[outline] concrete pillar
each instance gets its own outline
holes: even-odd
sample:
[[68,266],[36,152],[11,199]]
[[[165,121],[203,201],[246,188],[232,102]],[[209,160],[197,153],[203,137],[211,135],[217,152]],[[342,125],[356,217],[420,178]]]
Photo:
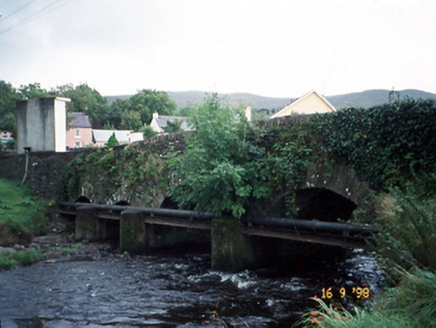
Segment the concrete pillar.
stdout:
[[212,269],[228,271],[238,271],[252,267],[254,263],[254,252],[252,243],[250,238],[242,234],[242,227],[241,222],[237,219],[224,219],[218,218],[212,220],[211,230],[212,246]]
[[148,246],[148,243],[146,241],[146,231],[143,216],[141,212],[133,210],[126,210],[121,213],[120,228],[120,250],[126,251],[134,253],[138,253],[145,250]]
[[100,224],[99,220],[94,217],[94,206],[81,206],[77,208],[75,224],[75,236],[76,240],[81,240],[86,239],[90,241],[96,241],[101,238],[100,234],[104,224]]

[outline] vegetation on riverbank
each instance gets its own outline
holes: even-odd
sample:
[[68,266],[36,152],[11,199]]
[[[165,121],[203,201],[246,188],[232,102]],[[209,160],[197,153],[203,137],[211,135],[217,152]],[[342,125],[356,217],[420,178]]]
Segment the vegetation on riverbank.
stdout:
[[434,123],[436,119],[436,111],[434,102],[405,100],[366,110],[350,109],[322,118],[321,125],[326,144],[330,152],[354,167],[360,176],[371,184],[372,188],[378,192],[375,198],[377,204],[375,218],[370,223],[380,231],[373,241],[373,249],[379,257],[379,263],[389,279],[389,285],[381,295],[376,296],[369,308],[356,307],[349,311],[317,299],[318,309],[305,314],[298,325],[306,327],[415,327],[419,328],[432,326],[436,320],[436,204],[434,200],[436,195],[435,151],[436,143]]
[[318,307],[314,310],[305,314],[300,322],[297,326],[310,327],[337,328],[337,327],[358,328],[376,327],[393,328],[423,328],[432,327],[436,319],[436,281],[436,274],[427,271],[415,270],[411,273],[405,273],[398,287],[386,290],[382,295],[378,296],[371,308],[363,308],[355,307],[349,311],[345,310],[341,305],[336,305],[332,303],[327,304],[319,298],[313,298],[317,303]]
[[16,233],[23,232],[34,235],[40,234],[45,228],[47,224],[47,220],[44,208],[44,202],[38,198],[32,195],[31,191],[26,187],[16,182],[0,179],[0,226],[6,223],[7,227],[11,229]]
[[[12,245],[16,243],[29,243],[33,235],[37,235],[44,231],[47,224],[47,220],[44,207],[44,202],[31,194],[30,190],[18,183],[2,179],[0,179],[0,244],[5,245]],[[18,264],[29,265],[42,259],[42,254],[37,250],[0,250],[0,270],[12,267]]]
[[4,250],[0,250],[0,270],[10,268],[16,265],[20,264],[25,265],[29,265],[37,262],[41,260],[43,256],[39,251],[31,249],[15,251]]

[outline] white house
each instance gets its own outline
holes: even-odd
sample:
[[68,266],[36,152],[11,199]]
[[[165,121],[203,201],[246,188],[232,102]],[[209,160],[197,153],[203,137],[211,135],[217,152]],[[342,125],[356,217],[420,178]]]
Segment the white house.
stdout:
[[189,118],[185,117],[171,116],[159,115],[158,112],[154,112],[152,120],[150,124],[153,130],[159,133],[165,133],[164,128],[167,126],[168,122],[172,122],[181,121],[181,125],[180,127],[182,131],[190,131],[194,130],[189,126],[187,119]]
[[295,100],[269,118],[273,118],[287,116],[294,114],[306,114],[323,113],[327,113],[336,111],[335,107],[324,97],[315,91],[311,91],[305,95]]

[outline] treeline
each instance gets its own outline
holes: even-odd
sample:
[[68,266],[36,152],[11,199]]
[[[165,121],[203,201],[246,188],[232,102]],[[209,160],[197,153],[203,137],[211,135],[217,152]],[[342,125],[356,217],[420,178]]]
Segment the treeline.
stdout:
[[176,103],[170,99],[166,92],[151,90],[142,90],[128,99],[124,100],[118,99],[111,104],[96,90],[90,87],[86,84],[75,86],[71,84],[62,85],[50,90],[42,89],[39,83],[33,83],[26,85],[22,85],[18,88],[14,88],[11,84],[4,81],[0,81],[0,131],[7,131],[12,132],[15,136],[16,130],[16,117],[15,113],[17,101],[25,100],[37,97],[66,97],[71,99],[71,102],[67,104],[67,110],[73,112],[87,112],[90,118],[93,127],[103,129],[123,129],[137,131],[143,131],[147,130],[145,124],[149,125],[151,121],[153,112],[156,111],[161,115],[172,115],[176,110]]

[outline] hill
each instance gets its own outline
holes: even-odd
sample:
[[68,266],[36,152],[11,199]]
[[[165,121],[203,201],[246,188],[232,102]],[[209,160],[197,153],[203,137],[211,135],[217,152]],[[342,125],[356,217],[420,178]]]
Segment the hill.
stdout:
[[[224,100],[228,102],[231,107],[244,107],[249,103],[255,111],[267,110],[271,113],[284,107],[294,99],[303,96],[284,98],[265,97],[248,93],[233,93],[229,94],[220,94]],[[362,92],[331,96],[325,97],[338,109],[348,107],[362,107],[367,108],[388,102],[390,90],[368,90]],[[197,91],[173,92],[169,91],[168,94],[176,103],[178,108],[184,107],[190,104],[196,104],[203,103],[207,92]],[[408,97],[416,99],[436,99],[436,94],[431,93],[419,90],[409,89],[399,91],[401,98]],[[117,99],[128,99],[131,95],[123,95],[119,96],[106,96],[110,104]]]

